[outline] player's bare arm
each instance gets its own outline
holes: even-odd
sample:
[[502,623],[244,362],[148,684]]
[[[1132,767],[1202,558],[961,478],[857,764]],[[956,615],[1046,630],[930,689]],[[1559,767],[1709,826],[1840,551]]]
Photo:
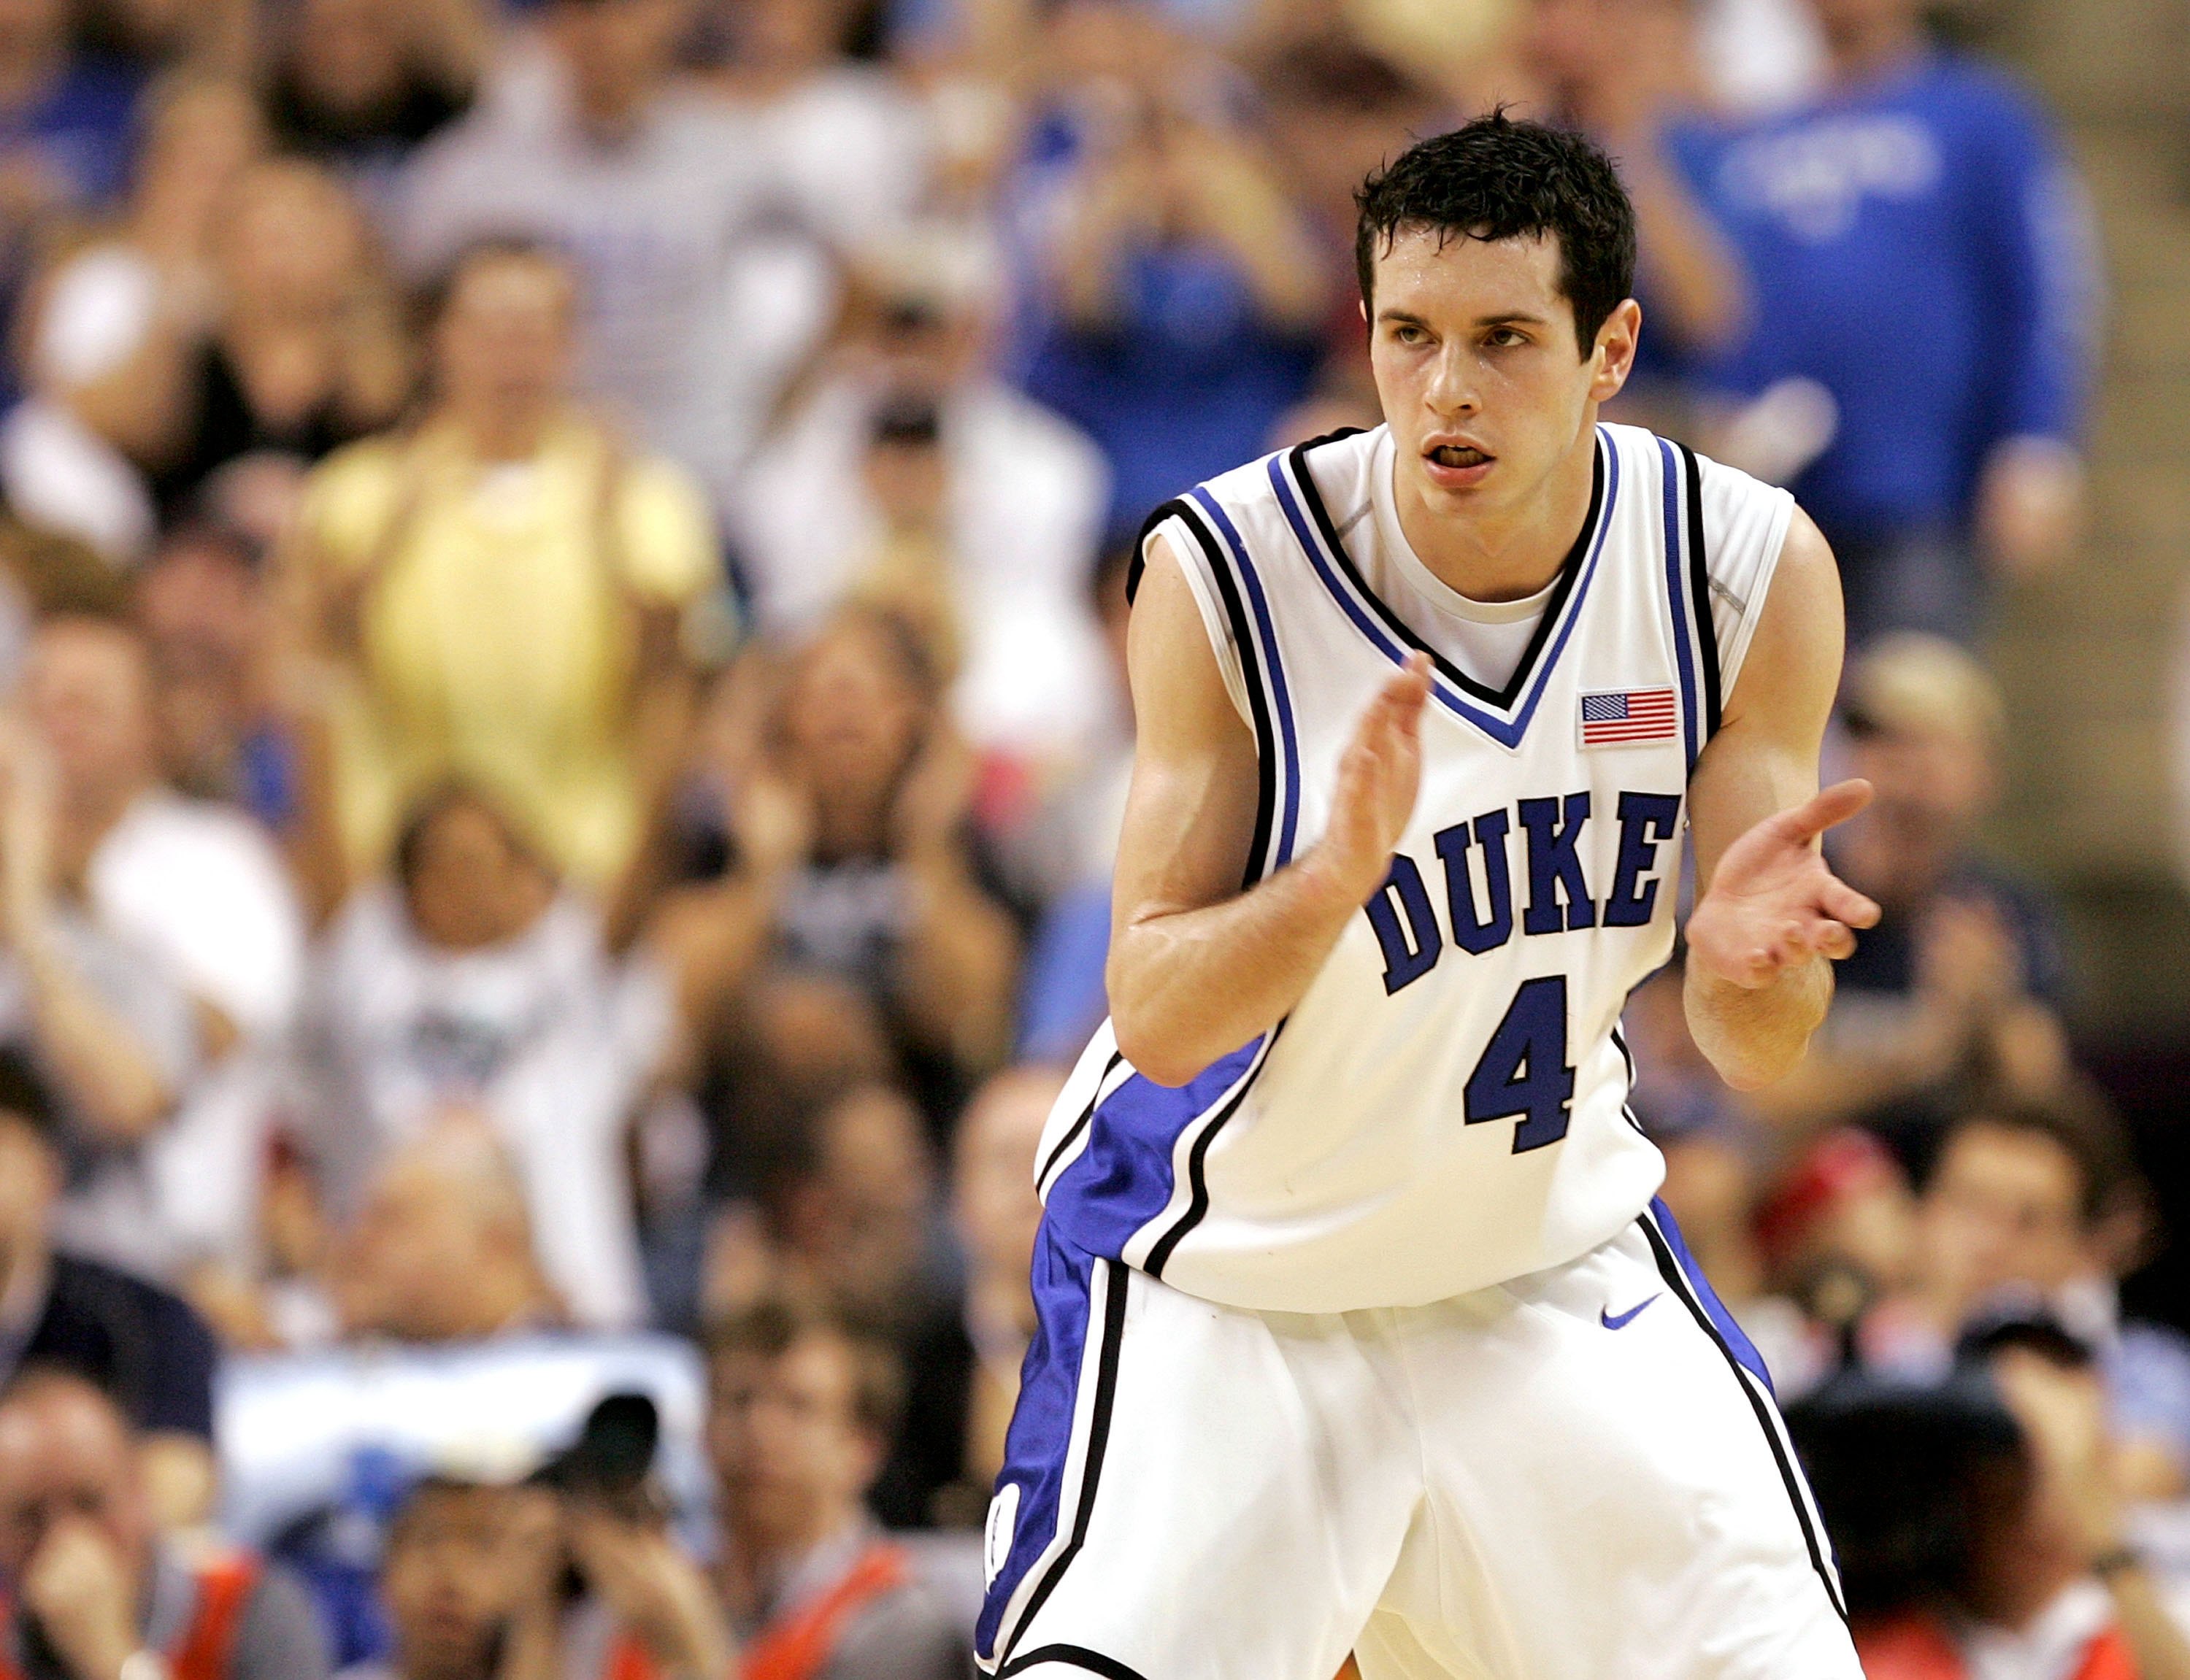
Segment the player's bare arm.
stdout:
[[1381,884],[1416,800],[1420,778],[1419,724],[1428,692],[1427,662],[1420,657],[1396,674],[1361,719],[1344,759],[1328,832],[1300,861],[1243,893],[1240,887],[1255,817],[1257,786],[1255,742],[1231,701],[1178,559],[1160,536],[1152,540],[1131,625],[1127,660],[1138,728],[1135,764],[1115,877],[1113,938],[1106,975],[1118,1047],[1138,1070],[1161,1084],[1184,1084],[1204,1068],[1274,1026],[1298,1004],[1349,919]]
[[1856,813],[1869,799],[1869,785],[1858,780],[1818,790],[1818,754],[1841,671],[1842,608],[1832,553],[1813,523],[1797,511],[1749,653],[1717,733],[1701,757],[1690,787],[1699,898],[1687,925],[1686,1011],[1694,1040],[1728,1085],[1750,1090],[1774,1082],[1796,1066],[1832,998],[1831,963],[1852,953],[1856,931],[1878,921],[1879,907],[1833,876],[1820,851],[1824,831]]

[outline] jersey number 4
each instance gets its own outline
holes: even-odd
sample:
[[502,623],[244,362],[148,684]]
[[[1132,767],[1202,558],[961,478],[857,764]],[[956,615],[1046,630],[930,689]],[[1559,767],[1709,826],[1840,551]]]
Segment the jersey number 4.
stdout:
[[1569,1130],[1576,1070],[1568,1063],[1568,991],[1565,976],[1529,979],[1521,984],[1466,1083],[1463,1093],[1465,1121],[1470,1125],[1519,1117],[1512,1147],[1515,1154],[1548,1145],[1563,1138]]

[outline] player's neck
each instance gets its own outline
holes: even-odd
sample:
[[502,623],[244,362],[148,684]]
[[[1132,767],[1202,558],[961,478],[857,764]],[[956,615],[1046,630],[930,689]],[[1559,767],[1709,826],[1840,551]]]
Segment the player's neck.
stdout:
[[1594,485],[1597,433],[1593,425],[1584,428],[1574,444],[1536,493],[1509,509],[1484,510],[1435,504],[1402,474],[1393,487],[1400,527],[1417,557],[1437,579],[1466,598],[1487,603],[1524,600],[1551,585],[1567,559],[1589,513]]

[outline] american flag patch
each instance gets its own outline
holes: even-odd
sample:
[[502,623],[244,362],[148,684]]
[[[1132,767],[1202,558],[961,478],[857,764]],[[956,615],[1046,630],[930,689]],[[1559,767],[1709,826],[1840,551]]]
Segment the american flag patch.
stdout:
[[1580,744],[1584,747],[1611,746],[1675,738],[1678,725],[1675,692],[1671,687],[1649,689],[1584,693],[1580,701]]

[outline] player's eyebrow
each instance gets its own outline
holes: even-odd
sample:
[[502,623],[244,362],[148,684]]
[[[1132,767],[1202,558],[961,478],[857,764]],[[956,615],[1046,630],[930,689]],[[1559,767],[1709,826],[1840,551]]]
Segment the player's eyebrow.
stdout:
[[[1472,325],[1478,329],[1507,325],[1543,326],[1548,324],[1546,318],[1523,310],[1510,310],[1476,318]],[[1377,311],[1376,322],[1428,326],[1429,323],[1423,318],[1411,312],[1394,308],[1382,308]]]

